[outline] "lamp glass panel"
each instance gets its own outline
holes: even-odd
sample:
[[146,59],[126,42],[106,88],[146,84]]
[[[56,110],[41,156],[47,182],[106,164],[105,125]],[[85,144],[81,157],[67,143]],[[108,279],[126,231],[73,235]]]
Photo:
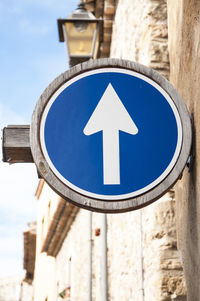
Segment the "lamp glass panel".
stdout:
[[92,54],[93,42],[94,36],[95,38],[96,23],[92,23],[82,24],[80,22],[76,23],[65,23],[65,28],[67,37],[67,41],[68,45],[69,55],[85,56],[90,55]]

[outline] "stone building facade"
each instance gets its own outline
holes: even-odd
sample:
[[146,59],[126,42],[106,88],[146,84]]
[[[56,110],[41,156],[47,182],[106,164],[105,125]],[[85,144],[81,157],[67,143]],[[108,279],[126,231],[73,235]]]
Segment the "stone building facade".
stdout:
[[32,301],[33,295],[33,288],[31,284],[26,281],[24,281],[24,276],[23,274],[17,276],[4,278],[0,279],[0,300],[3,301]]
[[185,169],[182,180],[176,187],[177,226],[178,240],[178,245],[182,260],[187,288],[187,301],[196,301],[200,300],[200,268],[199,264],[200,256],[200,182],[200,151],[200,138],[199,134],[200,122],[199,118],[200,106],[199,97],[200,99],[200,71],[199,67],[200,61],[200,2],[197,0],[182,0],[178,1],[168,0],[169,44],[170,61],[171,65],[170,72],[170,80],[182,97],[188,108],[193,120],[193,145],[192,149],[193,161],[189,174]]
[[19,276],[0,279],[0,300],[3,301],[17,301],[19,300],[21,285],[23,279],[23,275],[19,275]]
[[[184,281],[182,266],[179,259],[179,252],[177,248],[177,240],[175,204],[176,195],[174,190],[169,191],[159,200],[146,208],[132,212],[114,215],[106,215],[95,213],[91,213],[85,210],[77,208],[67,203],[59,197],[41,180],[37,192],[39,202],[35,274],[34,275],[34,301],[77,300],[103,300],[116,301],[120,300],[127,301],[139,300],[144,301],[164,301],[177,300],[182,301],[186,300],[186,289]],[[100,52],[100,56],[133,60],[155,69],[168,79],[170,74],[168,39],[167,2],[163,0],[104,0],[90,1],[86,0],[87,8],[94,12],[97,17],[102,16],[104,20],[104,28]],[[172,10],[174,3],[169,3]]]

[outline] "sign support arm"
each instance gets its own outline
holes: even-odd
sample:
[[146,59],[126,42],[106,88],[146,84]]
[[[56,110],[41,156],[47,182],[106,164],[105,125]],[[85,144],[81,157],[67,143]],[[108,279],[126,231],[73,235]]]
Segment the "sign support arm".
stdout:
[[28,125],[10,125],[8,126],[3,128],[2,139],[2,147],[3,159],[2,157],[3,162],[6,162],[10,164],[17,163],[34,163],[31,151],[29,138],[30,132],[30,126]]

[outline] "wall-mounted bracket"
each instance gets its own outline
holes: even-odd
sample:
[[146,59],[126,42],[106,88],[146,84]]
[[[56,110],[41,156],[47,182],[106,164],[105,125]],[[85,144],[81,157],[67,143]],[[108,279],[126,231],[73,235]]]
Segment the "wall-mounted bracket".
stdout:
[[9,125],[3,129],[2,138],[2,144],[3,162],[6,162],[10,164],[17,163],[33,163],[33,159],[30,147],[29,134],[30,136],[30,126],[28,125]]
[[188,172],[190,173],[192,169],[194,163],[195,157],[195,142],[194,144],[195,140],[194,142],[195,137],[194,132],[195,134],[194,127],[194,114],[192,113],[190,117],[191,119],[192,135],[192,141],[190,154],[188,158],[187,164]]

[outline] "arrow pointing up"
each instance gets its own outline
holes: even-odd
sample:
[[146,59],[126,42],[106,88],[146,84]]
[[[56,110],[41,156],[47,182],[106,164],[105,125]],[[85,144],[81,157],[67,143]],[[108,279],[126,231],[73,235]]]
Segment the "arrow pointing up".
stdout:
[[109,185],[113,184],[115,185],[120,184],[120,169],[119,146],[119,130],[134,135],[138,133],[138,129],[125,108],[113,87],[109,84],[85,127],[83,131],[85,135],[91,135],[100,131],[103,131],[103,164],[104,184]]

